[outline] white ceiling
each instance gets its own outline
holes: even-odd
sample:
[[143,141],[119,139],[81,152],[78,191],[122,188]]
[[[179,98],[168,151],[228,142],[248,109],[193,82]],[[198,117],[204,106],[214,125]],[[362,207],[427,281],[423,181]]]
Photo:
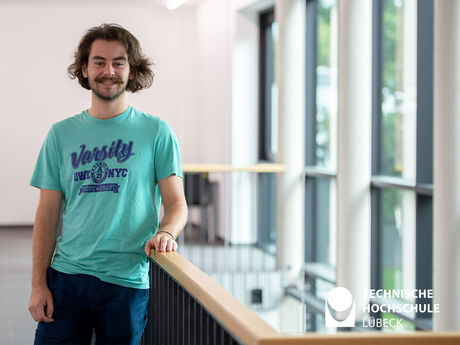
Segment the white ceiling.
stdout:
[[[56,4],[63,5],[65,1],[61,0],[6,0],[0,0],[0,4],[13,5],[19,5],[24,4],[29,5],[35,5]],[[75,1],[68,1],[68,4],[75,5],[88,3],[95,4],[102,3],[100,4],[112,3],[120,3],[127,4],[126,0],[79,0]],[[168,0],[130,0],[130,3],[147,4],[162,6],[166,7],[165,5]],[[214,0],[186,0],[183,6],[195,6],[201,3]]]

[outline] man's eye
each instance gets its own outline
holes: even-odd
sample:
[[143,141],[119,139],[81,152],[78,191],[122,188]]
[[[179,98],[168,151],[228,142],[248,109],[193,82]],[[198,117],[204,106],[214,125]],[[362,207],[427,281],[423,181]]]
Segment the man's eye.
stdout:
[[96,62],[95,65],[98,66],[102,66],[103,64],[103,62]]
[[116,63],[115,65],[118,67],[120,67],[124,65],[123,63]]

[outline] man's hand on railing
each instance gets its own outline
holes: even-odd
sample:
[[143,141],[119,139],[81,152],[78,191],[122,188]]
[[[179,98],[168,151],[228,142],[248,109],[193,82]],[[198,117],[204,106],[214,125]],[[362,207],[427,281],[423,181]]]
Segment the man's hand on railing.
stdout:
[[178,246],[177,242],[175,240],[174,236],[169,232],[160,228],[154,237],[147,241],[144,250],[147,256],[150,257],[151,251],[154,250],[161,252],[169,252],[176,251]]

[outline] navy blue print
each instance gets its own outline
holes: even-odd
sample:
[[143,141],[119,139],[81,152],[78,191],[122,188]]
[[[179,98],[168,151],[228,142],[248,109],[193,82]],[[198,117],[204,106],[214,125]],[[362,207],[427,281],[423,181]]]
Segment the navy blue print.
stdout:
[[119,139],[116,141],[112,141],[110,147],[107,145],[103,145],[102,148],[94,147],[92,151],[86,149],[86,145],[82,144],[80,147],[80,153],[75,152],[71,153],[71,159],[73,168],[76,169],[81,165],[85,165],[92,162],[93,160],[97,162],[103,161],[108,158],[111,159],[116,158],[119,163],[125,162],[127,160],[134,154],[132,151],[133,145],[133,141],[129,141],[129,143],[123,143],[123,139]]
[[74,169],[76,169],[81,165],[85,165],[94,161],[95,163],[90,170],[79,171],[75,172],[73,178],[75,182],[87,180],[92,180],[94,184],[86,185],[81,186],[79,194],[86,193],[104,192],[107,191],[115,193],[119,193],[120,184],[116,183],[101,184],[108,178],[126,178],[128,175],[128,168],[110,168],[103,160],[116,158],[117,162],[123,163],[136,153],[133,152],[133,140],[128,143],[124,143],[122,138],[112,142],[110,146],[104,145],[100,148],[95,146],[92,151],[86,149],[86,144],[80,145],[80,153],[74,152],[71,153],[71,162]]

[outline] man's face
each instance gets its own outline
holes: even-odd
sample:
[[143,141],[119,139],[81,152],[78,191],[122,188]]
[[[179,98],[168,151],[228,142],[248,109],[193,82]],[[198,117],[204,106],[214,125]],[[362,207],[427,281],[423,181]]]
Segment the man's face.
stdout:
[[118,41],[109,41],[98,39],[92,43],[87,65],[83,66],[82,72],[84,77],[88,79],[90,87],[94,94],[101,99],[107,101],[111,101],[116,99],[125,92],[128,82],[133,76],[130,70],[127,53],[123,44]]

